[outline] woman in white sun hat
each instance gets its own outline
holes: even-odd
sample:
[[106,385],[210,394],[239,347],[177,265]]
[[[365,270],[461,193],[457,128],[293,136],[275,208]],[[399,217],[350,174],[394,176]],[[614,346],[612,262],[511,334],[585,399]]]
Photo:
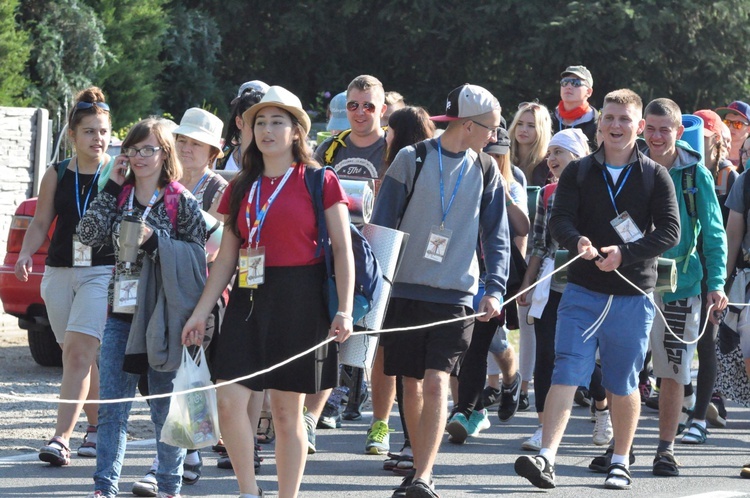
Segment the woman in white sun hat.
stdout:
[[[306,167],[316,167],[306,140],[310,127],[310,120],[297,97],[282,87],[272,86],[261,101],[243,114],[243,120],[253,126],[253,138],[242,160],[242,169],[228,187],[219,207],[226,223],[220,250],[200,300],[183,330],[183,345],[201,344],[210,310],[223,289],[235,273],[238,263],[254,271],[239,275],[230,298],[213,373],[217,381],[233,379],[270,367],[314,346],[330,335],[342,342],[351,334],[354,276],[346,196],[334,173],[326,171],[323,192],[325,218],[332,245],[339,307],[332,321],[328,316],[323,291],[326,269],[322,256],[316,257],[318,225],[305,180]],[[252,447],[255,429],[246,417],[238,417],[236,413],[244,413],[252,390],[269,389],[276,436],[275,446],[280,498],[297,497],[308,453],[303,421],[303,395],[336,386],[337,356],[331,344],[316,383],[316,355],[311,353],[271,372],[218,389],[219,413],[223,440],[230,456],[243,498],[263,495],[255,480]]]

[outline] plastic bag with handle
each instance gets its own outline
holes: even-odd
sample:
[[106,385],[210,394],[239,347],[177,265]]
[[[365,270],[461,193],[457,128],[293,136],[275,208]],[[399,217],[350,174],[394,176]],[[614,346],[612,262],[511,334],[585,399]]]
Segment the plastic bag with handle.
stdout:
[[[197,449],[217,444],[219,439],[219,428],[216,392],[213,388],[192,393],[172,395],[168,414],[162,429],[160,441],[175,446],[188,449]],[[183,346],[182,362],[173,381],[173,392],[178,392],[206,386],[212,384],[203,347],[199,348],[196,358],[191,357],[187,347]]]

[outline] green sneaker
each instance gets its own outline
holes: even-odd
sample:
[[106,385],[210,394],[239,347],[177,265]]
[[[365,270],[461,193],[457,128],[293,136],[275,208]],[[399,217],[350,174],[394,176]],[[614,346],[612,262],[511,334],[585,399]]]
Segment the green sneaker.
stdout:
[[386,455],[389,451],[389,434],[390,430],[386,422],[378,420],[370,428],[367,433],[367,437],[365,447],[365,453],[376,455]]

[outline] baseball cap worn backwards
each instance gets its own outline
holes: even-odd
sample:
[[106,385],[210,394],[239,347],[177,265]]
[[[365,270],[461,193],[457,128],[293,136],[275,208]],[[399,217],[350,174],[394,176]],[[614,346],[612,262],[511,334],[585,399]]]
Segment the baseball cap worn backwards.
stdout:
[[716,109],[715,112],[722,118],[731,113],[737,114],[743,117],[746,122],[750,122],[750,105],[742,101],[734,101],[726,107],[721,107]]
[[487,90],[477,85],[472,85],[468,83],[456,88],[449,93],[446,104],[446,110],[444,115],[434,116],[430,118],[437,122],[453,121],[464,118],[468,118],[477,116],[501,109],[500,105],[496,98]]
[[580,65],[574,66],[569,66],[561,73],[561,77],[572,75],[577,77],[583,81],[589,88],[593,88],[593,79],[591,74],[589,70],[584,66]]

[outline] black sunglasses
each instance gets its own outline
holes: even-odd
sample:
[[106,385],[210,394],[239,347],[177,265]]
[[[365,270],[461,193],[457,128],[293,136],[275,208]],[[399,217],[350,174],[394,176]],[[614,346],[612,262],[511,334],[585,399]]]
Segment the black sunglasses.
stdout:
[[109,105],[103,102],[78,102],[75,107],[75,110],[82,110],[89,109],[95,106],[109,113],[110,109]]

